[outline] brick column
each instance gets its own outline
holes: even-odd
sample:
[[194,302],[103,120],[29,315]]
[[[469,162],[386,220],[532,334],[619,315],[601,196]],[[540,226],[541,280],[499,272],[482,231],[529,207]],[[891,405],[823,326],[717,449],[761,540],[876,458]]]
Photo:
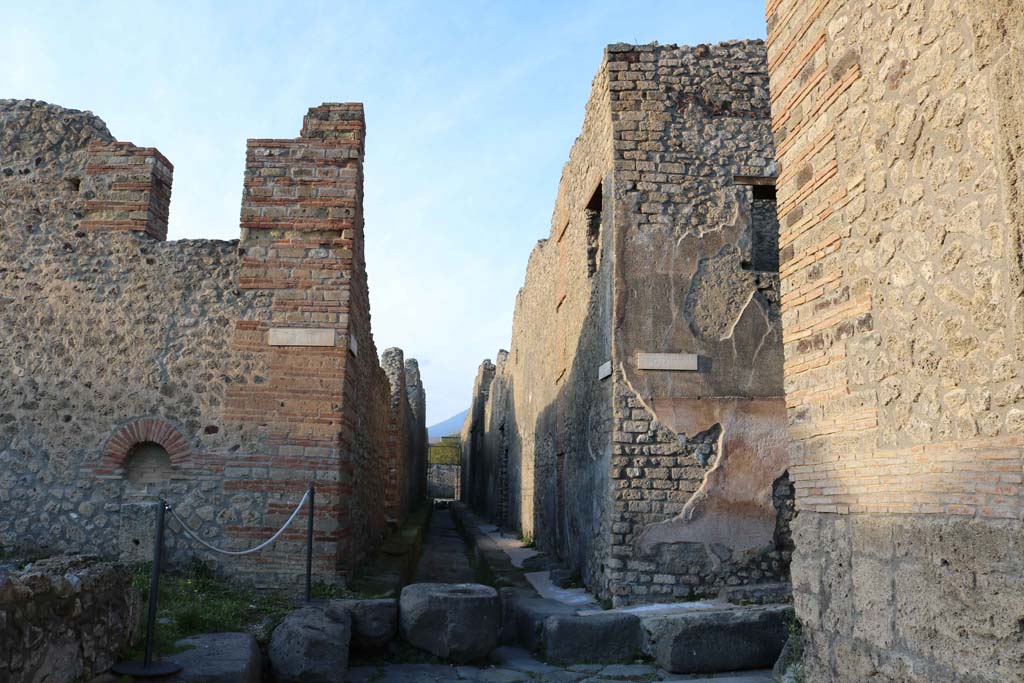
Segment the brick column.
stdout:
[[225,403],[225,420],[263,424],[270,458],[270,482],[252,481],[252,487],[299,493],[314,481],[317,487],[316,570],[328,574],[349,565],[351,534],[352,463],[344,440],[343,397],[347,364],[359,353],[358,345],[350,342],[350,307],[355,239],[362,234],[362,172],[364,125],[361,104],[325,104],[309,110],[299,138],[283,140],[259,139],[248,140],[241,220],[239,288],[264,291],[272,300],[269,319],[237,321],[234,342],[239,347],[264,353],[268,375],[265,382],[229,388]]
[[88,158],[82,190],[86,193],[85,216],[78,226],[82,231],[140,231],[157,240],[166,240],[173,169],[173,165],[155,148],[139,148],[128,142],[92,142],[88,149]]

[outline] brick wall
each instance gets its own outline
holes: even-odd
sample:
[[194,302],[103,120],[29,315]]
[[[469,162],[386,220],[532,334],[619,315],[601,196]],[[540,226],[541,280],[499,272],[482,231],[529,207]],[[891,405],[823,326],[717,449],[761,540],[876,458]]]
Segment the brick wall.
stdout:
[[105,142],[93,141],[88,148],[87,164],[82,178],[75,177],[67,179],[86,195],[84,219],[78,225],[83,230],[140,231],[155,239],[162,240],[166,238],[169,213],[173,165],[154,148],[140,148],[128,142]]
[[[151,536],[152,500],[159,495],[210,542],[235,549],[249,548],[277,531],[311,483],[317,487],[314,569],[318,581],[340,582],[386,533],[383,466],[392,391],[378,360],[370,327],[366,268],[363,252],[362,181],[364,126],[361,104],[328,104],[310,109],[298,139],[248,141],[240,241],[162,241],[171,166],[157,152],[115,142],[101,122],[90,114],[30,101],[0,101],[0,142],[8,160],[19,160],[2,175],[4,240],[0,244],[0,324],[19,333],[0,338],[0,492],[0,542],[6,547],[28,546],[134,556]],[[227,560],[195,547],[172,521],[166,542],[173,562],[207,558],[225,572],[265,587],[300,585],[304,560],[305,527],[298,523],[265,553]],[[167,450],[170,469],[152,468],[144,488],[127,480],[140,442]],[[422,384],[416,383],[418,416],[423,414]]]
[[1020,333],[1021,110],[1019,98],[1023,57],[1014,39],[1024,31],[1019,8],[1012,2],[938,0],[916,3],[773,0],[767,4],[773,121],[779,160],[778,188],[786,387],[794,480],[798,510],[793,577],[797,611],[808,635],[807,664],[812,681],[995,681],[1018,678],[1024,661],[1024,641],[1020,635],[1022,475]]

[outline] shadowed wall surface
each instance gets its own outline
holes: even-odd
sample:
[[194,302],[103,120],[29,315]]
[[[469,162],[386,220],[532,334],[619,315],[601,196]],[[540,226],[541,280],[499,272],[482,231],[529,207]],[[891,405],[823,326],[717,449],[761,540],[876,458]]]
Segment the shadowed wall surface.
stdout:
[[[764,44],[756,40],[695,47],[611,45],[595,78],[582,129],[564,169],[548,239],[539,242],[528,263],[525,284],[517,297],[510,350],[481,366],[463,433],[463,497],[498,522],[515,528],[564,560],[599,595],[624,603],[728,595],[731,586],[785,582],[789,550],[775,538],[780,503],[773,494],[786,471],[778,278],[761,242],[778,232],[771,199],[775,173]],[[689,360],[693,367],[668,367]]]

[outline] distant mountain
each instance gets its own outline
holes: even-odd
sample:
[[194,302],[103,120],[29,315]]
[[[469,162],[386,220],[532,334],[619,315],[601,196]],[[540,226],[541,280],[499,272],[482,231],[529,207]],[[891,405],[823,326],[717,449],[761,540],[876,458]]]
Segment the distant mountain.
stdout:
[[437,424],[428,427],[428,435],[431,442],[436,441],[445,436],[458,435],[461,429],[463,423],[468,413],[467,409]]

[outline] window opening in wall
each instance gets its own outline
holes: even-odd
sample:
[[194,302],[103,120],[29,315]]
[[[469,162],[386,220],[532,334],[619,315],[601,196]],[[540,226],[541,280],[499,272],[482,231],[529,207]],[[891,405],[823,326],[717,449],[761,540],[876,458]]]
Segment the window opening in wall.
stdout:
[[133,447],[128,453],[125,464],[125,475],[131,487],[140,492],[151,492],[159,486],[168,482],[171,478],[173,470],[168,452],[159,444],[152,442],[142,442]]
[[600,260],[600,240],[602,205],[602,184],[599,183],[585,209],[585,217],[587,245],[588,276],[592,276],[596,273]]
[[750,234],[751,238],[750,261],[743,262],[743,266],[746,270],[765,272],[779,272],[779,225],[777,215],[776,190],[774,185],[766,184],[755,184],[751,186],[752,192]]

